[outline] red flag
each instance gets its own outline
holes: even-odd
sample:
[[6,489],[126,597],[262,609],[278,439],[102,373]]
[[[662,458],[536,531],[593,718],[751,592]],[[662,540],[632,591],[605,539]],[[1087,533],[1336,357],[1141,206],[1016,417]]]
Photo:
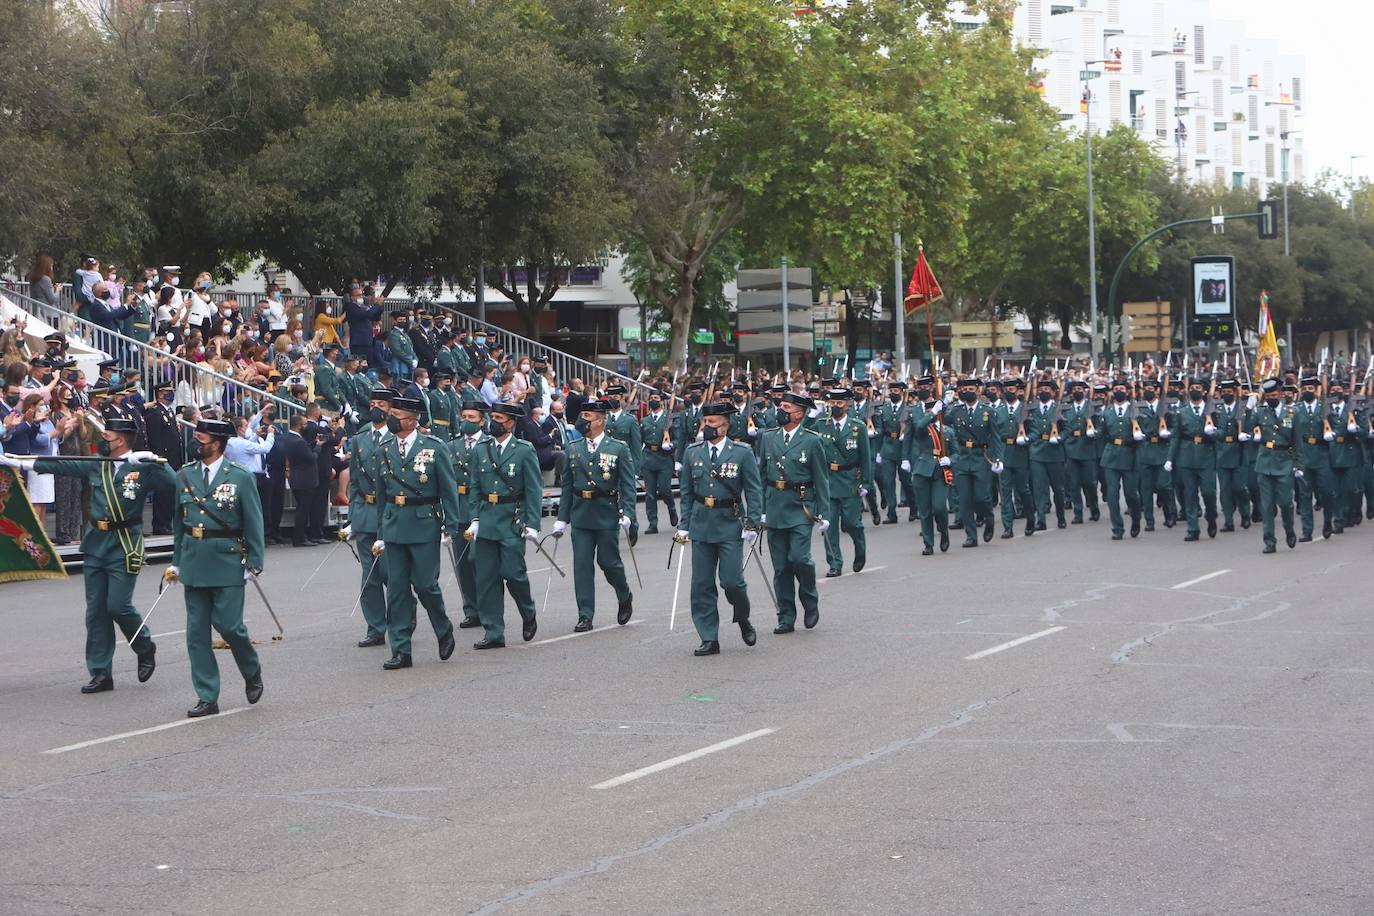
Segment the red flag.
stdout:
[[943,298],[943,292],[930,267],[921,248],[911,276],[904,301],[905,315],[921,307],[927,307]]

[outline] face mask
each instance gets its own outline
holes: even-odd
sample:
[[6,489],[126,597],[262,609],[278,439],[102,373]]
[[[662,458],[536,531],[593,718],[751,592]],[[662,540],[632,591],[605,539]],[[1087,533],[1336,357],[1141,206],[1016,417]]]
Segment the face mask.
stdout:
[[381,407],[371,407],[369,411],[369,418],[372,423],[376,424],[384,422],[388,418],[386,413]]
[[303,321],[303,313],[298,312],[294,316],[295,321]]
[[1270,409],[1276,409],[1279,404],[1280,399],[1276,396],[1271,398],[1265,398],[1264,402]]
[[282,297],[280,292],[273,292],[271,297],[273,301],[277,302],[281,301]]
[[1223,397],[1223,402],[1228,405],[1230,405],[1234,403],[1236,399],[1235,395],[1231,394],[1224,394]]
[[475,338],[476,345],[480,346],[484,346],[486,342],[486,338],[483,336],[479,336]]
[[1043,391],[1038,393],[1038,399],[1042,404],[1047,403],[1052,399],[1052,395],[1048,392]]
[[922,401],[929,400],[931,392],[929,388],[921,388],[916,390],[916,397]]
[[198,285],[199,290],[208,290],[211,286],[211,281],[207,280],[202,280]]
[[1127,399],[1127,392],[1123,391],[1113,391],[1113,398],[1115,402],[1125,402]]
[[1073,395],[1073,400],[1077,403],[1081,403],[1084,399],[1084,393],[1081,391],[1076,391]]
[[713,442],[720,438],[720,430],[714,426],[707,425],[703,427],[702,432],[704,441],[708,442]]
[[478,421],[469,421],[465,420],[460,422],[460,430],[464,436],[474,436],[481,430],[481,423]]
[[656,412],[660,410],[663,406],[661,401],[655,400],[651,400],[649,403],[649,407],[651,411]]
[[298,340],[303,339],[303,330],[298,329],[293,332],[293,337]]
[[359,298],[354,298],[351,300],[353,305],[356,307],[361,307],[363,299]]
[[1304,391],[1301,395],[1303,401],[1310,404],[1315,401],[1316,395],[1314,391]]
[[889,394],[889,399],[891,403],[895,404],[900,403],[902,399],[902,395],[899,393],[894,394]]
[[959,399],[966,403],[972,403],[976,402],[977,398],[976,392],[970,391],[966,391],[959,394]]
[[388,416],[386,419],[387,428],[391,433],[399,435],[401,432],[401,425],[399,419],[394,416]]
[[111,451],[111,446],[108,440],[102,438],[97,444],[97,449],[99,456],[108,457]]
[[621,400],[618,398],[611,398],[607,400],[613,411],[618,411],[621,407]]
[[489,434],[495,437],[500,438],[506,436],[506,429],[500,422],[493,419],[488,423],[488,430]]
[[224,323],[222,326],[222,333],[226,335],[232,333],[232,324],[228,323]]
[[702,395],[698,394],[692,394],[690,397],[690,402],[694,405],[700,405],[702,401]]
[[574,424],[575,429],[580,433],[585,436],[588,434],[589,426],[589,421],[584,418],[579,418]]
[[332,316],[332,306],[327,306],[322,310],[326,316]]
[[161,400],[164,404],[171,404],[174,400],[174,393],[170,392],[167,392],[162,395]]
[[225,307],[221,309],[222,315],[226,317],[230,317],[234,310],[230,307]]
[[1199,390],[1193,390],[1189,392],[1189,399],[1194,402],[1201,402],[1203,398],[1203,392]]
[[527,373],[531,370],[530,364],[526,363],[522,363],[520,366],[520,371],[525,372],[523,373]]

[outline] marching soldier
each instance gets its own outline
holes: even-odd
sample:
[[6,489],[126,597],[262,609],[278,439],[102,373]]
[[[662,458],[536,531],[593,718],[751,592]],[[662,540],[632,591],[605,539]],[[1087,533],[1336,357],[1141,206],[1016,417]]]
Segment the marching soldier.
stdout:
[[1212,417],[1216,430],[1215,443],[1220,512],[1224,522],[1220,530],[1225,533],[1233,532],[1235,515],[1239,510],[1241,528],[1248,529],[1251,524],[1251,511],[1248,487],[1246,481],[1249,431],[1245,428],[1243,410],[1237,403],[1237,380],[1227,379],[1218,383],[1222,404],[1213,406]]
[[352,435],[349,445],[349,523],[341,532],[343,539],[357,541],[362,578],[359,603],[367,628],[364,638],[357,643],[358,647],[373,647],[385,645],[387,614],[387,563],[373,549],[379,534],[382,508],[378,501],[381,472],[381,454],[392,438],[387,422],[390,406],[395,394],[393,389],[378,387],[372,393],[368,411],[369,427]]
[[475,553],[475,562],[483,574],[478,584],[478,613],[486,635],[473,646],[479,650],[505,647],[503,588],[510,592],[522,619],[522,639],[528,642],[537,632],[536,608],[530,591],[523,542],[538,540],[542,509],[542,487],[537,455],[530,443],[513,437],[514,419],[524,415],[523,406],[500,403],[491,406],[491,436],[475,447],[469,469],[468,509],[471,520],[465,535]]
[[[611,409],[605,420],[605,429],[608,434],[629,446],[629,459],[632,465],[632,474],[636,475],[643,458],[644,446],[638,422],[628,413],[622,410],[626,395],[626,389],[621,385],[610,385],[605,390],[605,399]],[[637,514],[633,501],[623,508],[631,524],[627,532],[627,541],[630,547],[636,546],[639,532]]]
[[1192,378],[1188,384],[1188,403],[1181,406],[1176,415],[1175,427],[1164,471],[1175,474],[1182,491],[1182,506],[1187,526],[1185,541],[1196,541],[1200,539],[1199,500],[1200,494],[1210,539],[1217,534],[1217,517],[1215,499],[1216,483],[1215,426],[1205,403],[1205,382],[1200,378]]
[[1334,498],[1333,509],[1325,514],[1328,518],[1334,515],[1334,533],[1341,534],[1346,527],[1358,524],[1360,517],[1360,492],[1362,481],[1363,452],[1361,442],[1363,437],[1361,417],[1346,400],[1346,387],[1344,379],[1336,378],[1329,382],[1330,403],[1328,409],[1327,426],[1333,433],[1333,438],[1328,447],[1331,475],[1330,490]]
[[687,385],[687,393],[688,404],[677,414],[673,439],[675,450],[674,472],[680,474],[686,448],[698,439],[702,413],[701,408],[705,384],[701,382],[692,382]]
[[1125,527],[1121,509],[1121,497],[1124,489],[1126,505],[1131,518],[1131,537],[1135,538],[1140,534],[1141,518],[1140,500],[1143,489],[1138,482],[1136,466],[1137,448],[1145,438],[1143,430],[1139,429],[1133,416],[1128,383],[1124,378],[1116,378],[1112,384],[1111,404],[1106,406],[1100,418],[1100,426],[1096,433],[1104,442],[1100,463],[1105,479],[1105,497],[1111,522],[1113,540],[1123,540]]
[[[178,424],[174,406],[175,396],[175,385],[169,382],[156,387],[156,402],[145,407],[144,416],[148,450],[167,461],[169,466],[178,468],[185,463],[185,448],[182,432]],[[172,534],[172,521],[175,502],[175,486],[168,490],[155,490],[152,499],[152,533],[156,535]]]
[[739,626],[742,639],[748,647],[756,644],[757,634],[749,619],[751,610],[743,573],[745,550],[750,550],[758,536],[761,495],[759,471],[756,457],[749,445],[727,438],[730,417],[735,409],[730,403],[708,405],[703,412],[703,441],[686,449],[681,491],[683,523],[674,536],[679,545],[692,541],[691,613],[702,643],[694,652],[695,657],[719,654],[719,617],[716,585],[717,579],[733,609],[732,621]]
[[1052,498],[1058,529],[1066,528],[1065,502],[1065,467],[1066,457],[1059,424],[1059,406],[1056,399],[1057,387],[1053,380],[1043,379],[1035,383],[1038,404],[1032,405],[1025,418],[1025,430],[1029,443],[1032,498],[1034,502],[1036,531],[1044,530]]
[[728,417],[727,438],[750,447],[757,434],[756,428],[751,435],[750,428],[752,422],[747,403],[748,396],[750,389],[748,384],[741,382],[735,382],[730,386],[729,399],[734,408]]
[[429,392],[427,397],[431,434],[445,443],[451,442],[455,435],[455,401],[452,391],[453,375],[449,370],[437,369],[434,373],[435,388]]
[[1022,397],[1024,384],[1020,379],[1008,378],[1003,383],[1005,398],[992,408],[995,432],[1003,447],[1002,459],[1003,471],[999,478],[1001,503],[1002,539],[1011,539],[1014,535],[1014,524],[1018,514],[1026,520],[1024,536],[1033,536],[1037,526],[1032,500],[1031,485],[1030,447],[1024,423],[1027,408]]
[[[473,454],[488,437],[484,428],[488,406],[479,398],[464,403],[459,415],[458,434],[450,443],[454,466],[460,518],[466,520],[475,516],[476,511],[471,501]],[[478,596],[476,578],[476,553],[470,542],[465,549],[459,551],[457,574],[463,606],[463,617],[458,626],[465,629],[482,626],[478,610]]]
[[1142,381],[1143,401],[1136,406],[1136,424],[1145,436],[1136,449],[1136,467],[1139,490],[1139,502],[1146,532],[1155,531],[1155,506],[1157,500],[1163,503],[1164,526],[1169,529],[1175,524],[1174,505],[1170,475],[1163,467],[1167,457],[1172,432],[1168,415],[1167,394],[1160,396],[1160,381],[1154,378],[1147,378]]
[[[886,524],[894,524],[898,522],[897,512],[899,497],[897,488],[899,469],[905,447],[902,437],[902,426],[906,411],[903,404],[907,385],[901,381],[893,381],[888,384],[888,401],[874,408],[871,419],[874,436],[870,441],[876,470],[877,483],[886,509]],[[880,523],[876,504],[873,513],[875,526]],[[909,514],[914,517],[917,513],[916,506],[909,506]],[[866,418],[859,414],[857,419],[863,423]]]
[[1300,404],[1295,405],[1292,414],[1292,425],[1296,464],[1301,473],[1297,477],[1297,497],[1302,526],[1301,542],[1309,542],[1313,539],[1314,524],[1313,501],[1315,496],[1320,501],[1323,512],[1322,536],[1328,539],[1333,532],[1338,515],[1334,510],[1337,502],[1331,483],[1332,478],[1328,447],[1335,437],[1322,408],[1318,394],[1321,379],[1314,375],[1303,377],[1300,382]]
[[[869,490],[864,499],[865,506],[872,517],[875,528],[882,524],[879,503],[880,478],[882,469],[879,459],[881,439],[874,416],[879,405],[871,401],[872,387],[868,379],[862,377],[851,380],[850,386],[853,392],[853,403],[848,413],[868,430],[870,448],[873,464],[870,474],[876,485]],[[896,504],[892,503],[887,508],[895,514]]]
[[768,550],[774,570],[774,591],[778,606],[778,624],[773,632],[780,635],[794,632],[797,600],[802,604],[806,629],[814,628],[819,621],[818,593],[810,543],[813,525],[824,534],[830,524],[823,514],[831,503],[824,441],[802,424],[815,405],[810,396],[789,391],[782,395],[779,408],[780,427],[766,432],[759,460],[764,487],[762,523],[767,528]]
[[212,626],[229,646],[244,681],[247,702],[254,705],[264,692],[260,662],[243,621],[244,591],[248,578],[262,573],[264,553],[264,525],[261,503],[252,473],[224,458],[224,449],[235,429],[227,420],[202,420],[196,424],[194,437],[199,446],[199,459],[184,466],[177,474],[178,510],[175,517],[173,561],[164,574],[165,580],[183,582],[187,615],[186,639],[193,683],[199,702],[186,713],[191,719],[219,713],[220,674],[211,643]]
[[385,557],[387,597],[386,608],[387,636],[393,655],[381,665],[385,671],[412,667],[412,635],[416,626],[416,599],[425,607],[438,642],[440,660],[448,660],[455,648],[454,626],[449,619],[438,580],[441,564],[440,550],[462,529],[454,472],[449,452],[440,439],[420,433],[418,426],[423,404],[419,399],[393,396],[387,424],[393,437],[379,444],[378,502],[382,505],[380,528],[371,552]]
[[1253,430],[1252,436],[1257,449],[1255,468],[1259,483],[1263,533],[1264,553],[1276,553],[1276,539],[1274,525],[1276,510],[1281,514],[1288,548],[1295,548],[1298,540],[1294,525],[1293,480],[1303,472],[1295,466],[1293,446],[1295,414],[1301,410],[1281,404],[1280,385],[1278,379],[1266,379],[1262,385],[1263,404],[1250,412],[1245,424]]
[[932,393],[933,378],[928,375],[916,380],[916,392],[919,402],[908,410],[903,440],[904,454],[900,467],[911,475],[914,487],[915,509],[920,520],[924,556],[933,555],[935,530],[938,525],[941,553],[949,549],[948,502],[951,458],[948,454],[943,425],[939,420],[945,404]]
[[1073,511],[1072,524],[1083,524],[1085,504],[1092,522],[1101,519],[1098,504],[1098,472],[1095,439],[1089,437],[1089,430],[1095,427],[1094,410],[1087,397],[1087,382],[1073,379],[1069,384],[1071,401],[1062,408],[1060,425],[1065,444],[1066,466],[1066,483],[1069,501]]
[[630,519],[635,503],[635,473],[629,446],[606,432],[607,412],[612,408],[605,400],[594,400],[583,405],[580,416],[587,421],[585,436],[569,445],[562,475],[558,516],[553,529],[554,537],[560,537],[571,526],[575,593],[578,615],[574,633],[592,630],[595,607],[595,563],[599,564],[618,601],[617,623],[622,626],[628,623],[633,613],[632,598],[619,548],[619,531],[630,529]]
[[959,509],[965,533],[964,547],[978,547],[978,526],[983,525],[983,542],[990,541],[994,528],[990,499],[992,477],[1003,473],[1002,444],[993,428],[990,405],[978,403],[978,380],[965,377],[957,385],[959,403],[952,405],[945,415],[945,423],[951,427],[955,444],[952,459]]
[[171,470],[151,452],[131,452],[137,429],[131,421],[115,417],[107,423],[98,445],[100,454],[118,461],[35,459],[0,455],[0,463],[13,468],[82,479],[91,487],[90,520],[81,541],[86,608],[86,664],[91,680],[80,688],[83,695],[114,690],[112,671],[116,623],[127,639],[132,638],[139,682],[146,682],[154,673],[156,648],[131,598],[144,560],[143,505],[150,492],[172,492],[177,486]]
[[645,489],[646,535],[658,533],[658,502],[667,504],[670,524],[675,531],[678,524],[677,508],[671,492],[672,486],[674,445],[671,434],[671,421],[665,410],[661,394],[656,392],[648,397],[649,412],[640,422],[641,440],[643,444],[643,455],[639,470]]
[[860,572],[866,564],[866,541],[863,522],[863,499],[874,486],[871,476],[872,460],[866,427],[848,414],[850,391],[834,387],[826,393],[831,405],[831,418],[818,424],[814,431],[825,441],[830,478],[830,508],[827,515],[835,520],[836,526],[827,531],[824,542],[828,566],[827,577],[836,577],[842,574],[843,560],[840,544],[840,530],[850,535],[854,550],[853,572]]

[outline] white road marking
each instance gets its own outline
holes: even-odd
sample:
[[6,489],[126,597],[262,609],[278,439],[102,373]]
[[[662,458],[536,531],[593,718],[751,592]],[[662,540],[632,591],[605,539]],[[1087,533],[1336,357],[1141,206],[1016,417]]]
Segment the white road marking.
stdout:
[[970,618],[957,622],[957,625],[962,625],[974,621]]
[[591,786],[592,790],[599,790],[613,788],[688,762],[719,751],[728,749],[775,732],[775,728],[765,728],[719,742],[715,744],[639,769]]
[[530,647],[549,644],[584,636],[621,629],[625,627],[633,626],[643,622],[643,619],[632,619],[622,627],[618,625],[613,627],[609,625],[578,633],[572,633],[537,641],[530,643]]
[[1172,586],[1171,590],[1181,590],[1208,580],[1230,573],[1231,569],[1222,569]]
[[[888,568],[885,566],[874,566],[866,568],[859,573],[854,573],[850,572],[835,578],[842,579],[857,575],[862,575],[865,573],[879,571]],[[818,577],[817,584],[823,584],[836,580],[833,579]]]
[[155,634],[151,634],[151,638],[157,638],[166,637],[174,635],[184,634],[187,631],[184,629],[177,630]]
[[187,718],[151,727],[90,740],[43,751],[44,754],[54,755],[83,749],[93,746],[116,741],[200,722],[218,719],[241,712],[247,711],[250,707],[238,707],[226,710],[216,715],[193,719]]
[[1064,630],[1065,626],[1056,626],[1009,641],[965,657],[969,661],[976,660],[1022,645],[1031,641]]

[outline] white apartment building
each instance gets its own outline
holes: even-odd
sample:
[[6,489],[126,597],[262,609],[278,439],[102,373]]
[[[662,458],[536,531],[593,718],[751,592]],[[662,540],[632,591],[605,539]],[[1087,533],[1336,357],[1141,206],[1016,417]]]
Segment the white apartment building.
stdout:
[[[1067,125],[1100,132],[1118,124],[1129,124],[1191,180],[1248,188],[1262,196],[1282,180],[1286,155],[1289,181],[1301,182],[1306,176],[1301,119],[1304,99],[1303,58],[1282,53],[1279,41],[1247,36],[1244,22],[1211,18],[1209,0],[1019,0],[1014,16],[1014,33],[1019,44],[1036,50],[1035,66],[1044,75],[1041,92]],[[1101,76],[1084,83],[1081,71],[1097,71]]]

